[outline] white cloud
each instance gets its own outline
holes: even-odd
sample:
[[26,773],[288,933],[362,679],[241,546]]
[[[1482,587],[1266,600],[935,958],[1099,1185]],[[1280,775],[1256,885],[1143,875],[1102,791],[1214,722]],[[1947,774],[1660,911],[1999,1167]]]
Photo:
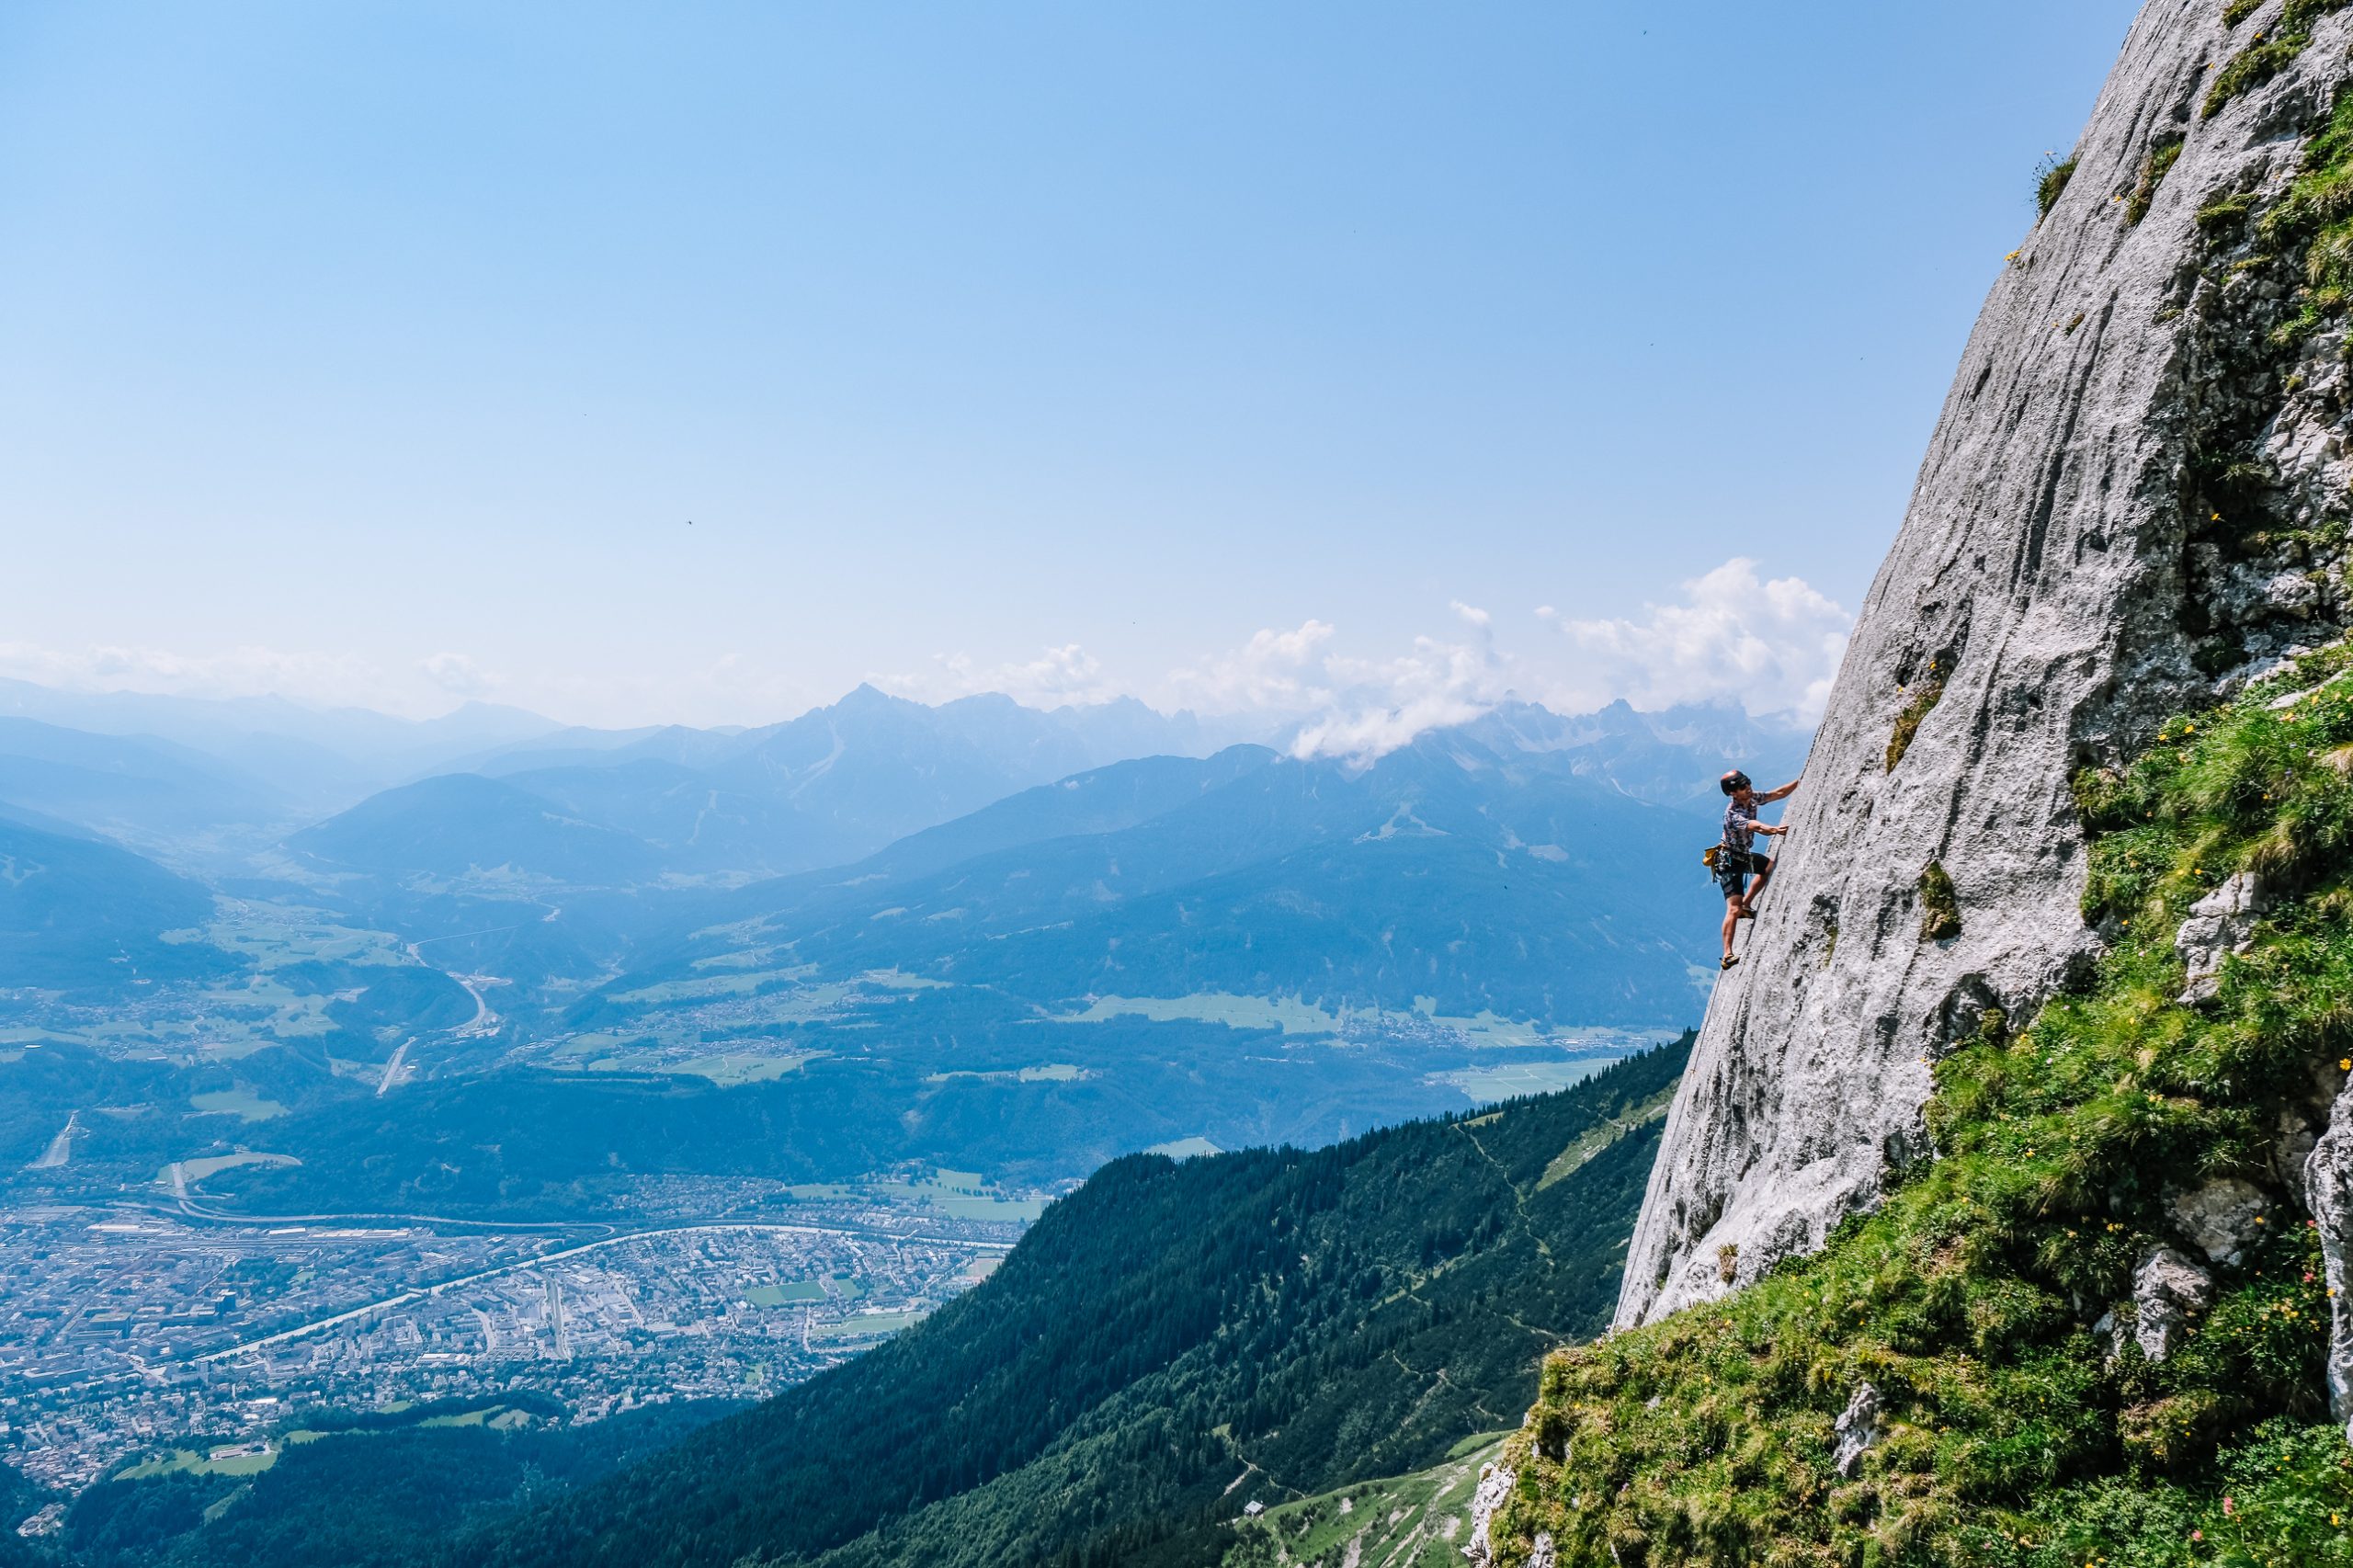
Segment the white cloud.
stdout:
[[[1517,692],[1563,712],[1587,711],[1622,696],[1643,709],[1731,698],[1757,714],[1790,712],[1809,722],[1821,715],[1852,623],[1841,607],[1796,576],[1764,581],[1753,561],[1736,558],[1683,585],[1680,598],[1630,617],[1582,619],[1545,604],[1533,612],[1544,633],[1525,649],[1500,649],[1495,618],[1484,608],[1450,600],[1451,630],[1415,638],[1402,654],[1344,649],[1336,625],[1320,618],[1256,631],[1238,646],[1173,669],[1158,683],[1126,680],[1075,642],[1044,648],[1029,658],[986,665],[964,653],[939,655],[914,674],[870,676],[883,687],[928,702],[994,690],[1035,707],[1097,703],[1131,693],[1157,706],[1240,721],[1235,733],[1291,733],[1297,755],[1372,759],[1434,728],[1470,721]],[[73,651],[0,642],[0,673],[68,689],[142,691],[217,698],[275,694],[318,705],[356,704],[417,718],[448,710],[453,698],[487,697],[604,723],[772,722],[839,697],[842,687],[786,660],[733,653],[700,666],[549,670],[490,669],[453,650],[381,666],[360,657],[247,647],[200,655],[112,644]]]
[[1683,702],[1732,699],[1756,713],[1790,713],[1808,722],[1819,718],[1844,649],[1852,617],[1799,577],[1760,581],[1755,562],[1737,558],[1684,585],[1680,602],[1646,607],[1640,618],[1576,620],[1546,605],[1536,615],[1563,633],[1574,657],[1566,671],[1554,657],[1530,659],[1497,649],[1493,615],[1457,599],[1449,608],[1466,631],[1456,639],[1423,635],[1404,656],[1372,660],[1336,652],[1331,624],[1310,619],[1297,632],[1261,631],[1233,653],[1171,675],[1168,687],[1205,711],[1267,710],[1297,717],[1293,755],[1367,761],[1404,745],[1429,729],[1467,722],[1518,692],[1566,712],[1588,710],[1621,697],[1653,710]]
[[447,692],[467,699],[478,699],[487,696],[498,683],[468,654],[444,651],[418,662],[418,667],[433,684]]
[[1291,631],[1260,630],[1238,649],[1171,672],[1163,686],[1160,700],[1213,715],[1248,714],[1297,721],[1290,749],[1297,756],[1343,756],[1363,763],[1395,749],[1430,728],[1466,722],[1486,710],[1506,693],[1513,663],[1494,648],[1492,616],[1483,608],[1455,600],[1449,608],[1469,631],[1464,641],[1419,636],[1406,654],[1381,660],[1336,652],[1335,625],[1312,618]]
[[1296,714],[1310,712],[1329,703],[1335,696],[1316,668],[1318,652],[1336,635],[1333,625],[1312,618],[1291,631],[1260,630],[1238,650],[1171,673],[1165,683],[1171,698],[1178,705],[1215,713],[1243,712]]
[[1338,692],[1327,710],[1301,727],[1290,748],[1296,757],[1341,756],[1363,764],[1404,745],[1427,730],[1466,722],[1483,714],[1509,695],[1517,662],[1495,649],[1491,617],[1485,610],[1455,600],[1449,608],[1471,631],[1470,641],[1449,642],[1427,636],[1416,638],[1411,653],[1389,660],[1370,662],[1335,656],[1325,660],[1325,670]]
[[1485,642],[1454,643],[1417,637],[1413,653],[1374,665],[1333,659],[1334,671],[1349,678],[1331,710],[1303,725],[1293,738],[1290,752],[1298,757],[1343,756],[1362,764],[1404,746],[1427,730],[1466,722],[1488,710],[1506,694],[1502,664]]
[[1661,708],[1682,702],[1733,698],[1756,713],[1790,712],[1809,722],[1820,718],[1846,645],[1853,618],[1841,607],[1796,576],[1760,582],[1754,560],[1736,558],[1682,585],[1685,597],[1679,604],[1646,606],[1643,619],[1565,619],[1561,627],[1582,658],[1565,687],[1570,700],[1590,705],[1623,696],[1641,708]]
[[211,699],[227,699],[275,695],[299,701],[325,704],[365,703],[397,710],[408,708],[404,685],[364,658],[313,653],[290,653],[251,645],[209,654],[188,654],[142,646],[95,645],[79,650],[49,648],[25,642],[0,642],[0,674],[75,692],[125,691]]
[[1037,658],[983,666],[965,653],[935,656],[932,668],[919,673],[872,676],[873,683],[898,695],[932,702],[984,692],[1003,693],[1028,706],[1049,709],[1067,704],[1088,705],[1108,701],[1124,694],[1126,687],[1108,677],[1099,660],[1075,642],[1042,650]]

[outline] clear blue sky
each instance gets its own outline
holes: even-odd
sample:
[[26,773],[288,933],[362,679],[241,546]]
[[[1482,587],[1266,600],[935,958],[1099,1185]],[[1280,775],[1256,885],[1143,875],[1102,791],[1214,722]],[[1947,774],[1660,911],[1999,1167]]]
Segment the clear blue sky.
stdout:
[[[1853,609],[1892,535],[1964,336],[2002,256],[2029,225],[2032,166],[2079,130],[2136,6],[2122,0],[1914,0],[1914,4],[939,6],[110,5],[80,1],[0,7],[0,520],[9,562],[0,671],[57,680],[287,689],[427,708],[476,692],[593,722],[770,720],[879,675],[927,693],[987,684],[1219,701],[1250,683],[1249,638],[1320,621],[1309,685],[1391,681],[1422,633],[1540,695],[1627,684],[1683,583],[1740,556]],[[1560,619],[1628,623],[1563,637]]]

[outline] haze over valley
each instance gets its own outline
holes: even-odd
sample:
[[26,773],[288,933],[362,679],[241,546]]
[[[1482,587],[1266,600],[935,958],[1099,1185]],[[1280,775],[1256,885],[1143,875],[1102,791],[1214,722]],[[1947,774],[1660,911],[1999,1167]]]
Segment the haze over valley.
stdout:
[[[667,1388],[720,1396],[793,1377],[947,1299],[1051,1197],[1122,1153],[1324,1143],[1400,1120],[1565,1086],[1691,1024],[1702,1004],[1711,893],[1696,855],[1713,829],[1710,780],[1733,760],[1795,772],[1805,733],[1723,706],[1563,716],[1515,701],[1367,758],[1301,756],[1293,736],[1119,703],[1041,710],[990,695],[930,707],[870,688],[767,729],[597,732],[481,706],[423,723],[279,702],[81,695],[20,683],[0,688],[0,1168],[11,1249],[68,1259],[101,1293],[14,1296],[0,1366],[49,1417],[11,1419],[12,1454],[45,1481],[87,1481],[137,1432],[193,1426],[242,1397],[391,1400],[529,1392],[602,1409]],[[728,1279],[690,1309],[656,1307],[625,1283],[672,1278],[676,1233]],[[694,1352],[588,1379],[593,1346],[666,1321]],[[639,1233],[656,1239],[579,1256],[595,1276],[487,1274],[500,1262]],[[449,1278],[446,1310],[363,1308]]]

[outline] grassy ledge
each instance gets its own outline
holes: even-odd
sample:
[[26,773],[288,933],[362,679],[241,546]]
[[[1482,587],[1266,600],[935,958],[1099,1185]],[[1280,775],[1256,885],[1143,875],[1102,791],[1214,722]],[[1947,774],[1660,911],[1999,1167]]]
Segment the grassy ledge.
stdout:
[[2046,162],[2036,169],[2035,194],[2038,210],[2038,221],[2048,214],[2059,200],[2078,165],[2078,158],[2072,154],[2063,161]]
[[[2283,1192],[2274,1156],[2284,1113],[2309,1113],[2345,1080],[2353,1045],[2353,660],[2338,648],[2305,658],[2217,711],[2171,719],[2129,767],[2076,779],[2092,849],[2085,913],[2112,941],[2096,976],[2014,1032],[1995,1019],[1938,1062],[1928,1120],[1940,1154],[1813,1257],[1787,1263],[1742,1294],[1549,1358],[1529,1423],[1507,1449],[1518,1480],[1496,1523],[1505,1563],[1524,1563],[1542,1531],[1563,1565],[1769,1564],[1774,1568],[2075,1568],[2086,1563],[2287,1568],[2353,1563],[2353,1450],[2327,1417],[2324,1375],[2329,1309],[2316,1231],[2283,1197],[2236,1266],[2213,1266],[2213,1296],[2160,1362],[2144,1357],[2132,1328],[2133,1272],[2159,1245],[2179,1245],[2166,1207],[2180,1187],[2234,1175]],[[2188,1006],[2175,935],[2191,905],[2241,869],[2260,874],[2272,897],[2245,953],[2225,960],[2213,1000]],[[1880,1392],[1879,1439],[1845,1475],[1834,1463],[1836,1421],[1865,1381]]]
[[2307,142],[2299,174],[2286,196],[2259,219],[2257,232],[2262,245],[2284,257],[2302,254],[2305,283],[2300,313],[2272,334],[2276,346],[2287,347],[2305,337],[2322,323],[2342,312],[2353,286],[2353,93],[2339,97],[2326,124]]
[[2144,220],[2153,203],[2157,189],[2178,159],[2185,144],[2185,139],[2177,134],[2159,140],[2143,161],[2134,189],[2127,200],[2125,213],[2127,224],[2136,226]]
[[[2200,108],[2201,119],[2211,119],[2241,94],[2266,84],[2293,64],[2312,40],[2313,27],[2321,17],[2353,4],[2353,0],[2288,0],[2278,23],[2268,31],[2257,34],[2220,70]],[[2235,27],[2260,7],[2245,6],[2243,0],[2231,0],[2222,12],[2226,25]]]

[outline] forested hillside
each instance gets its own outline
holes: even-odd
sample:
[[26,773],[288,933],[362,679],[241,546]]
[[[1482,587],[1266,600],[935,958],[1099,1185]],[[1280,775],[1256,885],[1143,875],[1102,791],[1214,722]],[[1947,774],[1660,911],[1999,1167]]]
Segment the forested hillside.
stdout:
[[[648,1406],[586,1426],[545,1426],[542,1418],[561,1413],[552,1402],[528,1398],[489,1410],[425,1406],[382,1415],[297,1417],[276,1461],[254,1473],[233,1465],[102,1482],[76,1497],[57,1534],[27,1550],[27,1562],[61,1563],[67,1568],[236,1568],[267,1562],[283,1568],[400,1568],[433,1545],[487,1517],[504,1515],[643,1459],[733,1406],[723,1402],[683,1402]],[[0,1568],[17,1562],[0,1551]]]
[[1688,1040],[1623,1062],[1580,1086],[1472,1117],[1409,1124],[1318,1151],[1257,1151],[1178,1163],[1153,1155],[1119,1160],[1050,1210],[991,1280],[880,1350],[696,1436],[656,1460],[435,1557],[443,1565],[788,1563],[1171,1563],[1215,1560],[1241,1508],[1435,1462],[1467,1435],[1513,1426],[1534,1393],[1542,1352],[1596,1331],[1614,1303],[1624,1242],[1656,1148],[1656,1120],[1688,1051]]

